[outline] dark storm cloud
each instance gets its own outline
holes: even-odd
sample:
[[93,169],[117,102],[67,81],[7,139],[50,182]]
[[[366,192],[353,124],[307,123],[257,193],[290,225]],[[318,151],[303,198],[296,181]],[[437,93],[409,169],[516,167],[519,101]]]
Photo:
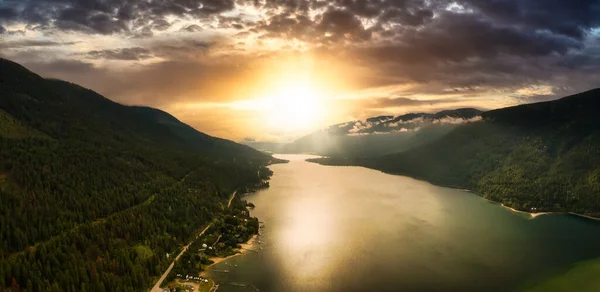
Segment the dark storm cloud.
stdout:
[[79,31],[102,34],[127,33],[136,30],[152,29],[161,30],[168,28],[171,24],[165,20],[165,16],[171,16],[201,18],[231,10],[236,6],[234,0],[166,0],[160,1],[132,0],[128,1],[112,0],[31,0],[27,1],[15,0],[8,0],[0,5],[0,20],[5,22],[12,21],[21,21],[32,27],[40,26],[50,28],[54,25],[57,29]]
[[359,16],[366,17],[374,17],[379,15],[382,11],[382,7],[383,1],[361,0],[338,0],[334,2],[338,5],[344,7],[351,11],[355,14]]
[[[303,39],[307,38],[307,32],[330,35],[334,40],[348,35],[350,40],[367,40],[373,31],[379,31],[382,35],[403,37],[405,32],[412,27],[426,26],[440,16],[451,3],[458,3],[482,20],[471,25],[490,23],[498,29],[510,28],[537,38],[542,30],[551,35],[558,35],[581,40],[591,28],[599,25],[600,17],[599,1],[585,0],[457,0],[338,0],[330,1],[308,0],[237,0],[239,4],[251,3],[267,11],[269,19],[257,22],[255,26],[240,19],[233,21],[220,16],[223,27],[241,29],[246,28]],[[164,18],[170,16],[201,18],[232,10],[236,5],[236,0],[134,0],[127,1],[113,0],[6,0],[0,7],[0,22],[22,21],[33,27],[48,27],[52,25],[59,29],[105,34],[134,32],[138,36],[152,36],[152,30],[164,30],[173,25]],[[322,13],[314,19],[306,19],[310,9],[321,9]],[[370,30],[364,28],[359,18],[375,24]],[[456,33],[449,28],[460,26],[456,24],[442,31],[446,33]],[[189,26],[183,30],[197,31],[199,27]],[[542,37],[539,49],[544,46],[546,38]],[[463,21],[459,16],[453,21]],[[301,26],[297,30],[290,26]]]
[[326,5],[326,1],[302,0],[266,0],[262,1],[258,0],[250,0],[245,2],[250,2],[254,3],[257,8],[274,9],[284,9],[284,14],[297,13],[302,14],[308,12],[312,8],[322,7]]
[[313,20],[304,14],[291,14],[287,13],[274,15],[267,20],[258,22],[252,31],[262,33],[264,33],[263,38],[273,38],[298,39],[315,43],[334,43],[341,40],[360,42],[370,39],[371,32],[365,29],[357,16],[348,10],[335,8],[330,8]]
[[103,34],[109,34],[117,32],[123,32],[127,30],[127,26],[126,22],[115,19],[113,17],[110,13],[98,12],[94,10],[87,9],[83,7],[74,7],[65,9],[59,14],[56,20],[56,25],[59,29],[68,30],[73,30],[95,32]]
[[434,14],[434,9],[438,9],[440,1],[423,1],[401,0],[337,0],[335,4],[347,9],[360,17],[371,18],[377,19],[381,23],[391,23],[409,26],[416,26],[423,25],[428,20],[432,18]]
[[[422,84],[419,90],[424,93],[442,94],[455,89],[466,94],[486,93],[491,90],[506,91],[533,84],[563,88],[567,87],[585,90],[600,85],[593,79],[599,76],[591,68],[597,69],[600,64],[600,59],[594,57],[600,50],[591,48],[595,44],[592,29],[598,26],[597,1],[548,1],[548,6],[541,5],[546,1],[459,1],[464,6],[460,12],[446,10],[447,3],[432,1],[430,6],[424,7],[418,11],[433,11],[435,16],[414,22],[419,28],[414,30],[405,19],[405,25],[398,27],[386,22],[386,12],[375,17],[378,21],[371,31],[383,36],[383,40],[371,42],[368,46],[345,47],[340,50],[342,57],[357,62],[375,72],[365,86],[382,86],[412,82]],[[575,81],[568,77],[576,75],[581,77]],[[508,7],[493,6],[501,2]]]
[[494,1],[464,0],[459,2],[473,8],[478,12],[487,16],[496,22],[509,25],[516,24],[535,29],[544,29],[556,34],[559,34],[579,39],[583,38],[588,32],[589,28],[600,26],[600,1],[596,0],[571,0],[567,1],[561,0],[512,0]]
[[1,7],[0,5],[0,22],[6,22],[11,21],[17,18],[18,17],[18,13],[13,8],[7,7]]
[[[353,41],[358,45],[366,40],[372,40],[368,46],[361,45],[359,51],[365,59],[374,58],[378,62],[415,63],[463,62],[475,58],[494,58],[507,55],[527,58],[551,55],[563,55],[583,48],[584,37],[590,34],[591,28],[599,26],[600,12],[599,1],[519,0],[458,1],[380,0],[344,0],[328,1],[275,0],[266,2],[258,1],[265,8],[271,9],[272,15],[267,19],[259,22],[246,32],[263,33],[263,38],[277,37],[287,39],[297,39],[333,47],[341,39],[348,41],[343,49],[354,50]],[[323,8],[315,18],[309,18],[305,12],[309,8],[314,9]],[[447,11],[452,5],[462,5],[462,11]],[[363,23],[371,23],[371,27],[365,28]],[[375,33],[382,38],[371,38]]]
[[526,57],[543,56],[555,53],[563,55],[571,49],[581,49],[583,44],[574,40],[544,32],[522,30],[512,27],[499,27],[475,14],[440,13],[436,21],[430,25],[418,30],[406,32],[397,41],[387,44],[370,47],[364,53],[385,61],[412,62],[452,61],[459,62],[471,58],[488,58],[500,55],[514,55]]
[[139,47],[132,48],[125,48],[110,50],[97,50],[91,51],[86,53],[87,56],[93,59],[99,59],[120,60],[131,61],[142,60],[152,58],[152,52],[147,49]]
[[202,31],[202,27],[198,26],[200,25],[189,25],[182,28],[181,27],[181,31],[189,32],[191,33],[195,32]]
[[[181,31],[190,33],[221,28],[240,30],[228,44],[245,41],[244,37],[255,36],[261,39],[303,40],[315,55],[328,55],[321,60],[335,59],[367,72],[359,77],[362,88],[410,83],[419,83],[415,92],[433,94],[460,93],[464,95],[484,94],[491,91],[506,92],[530,85],[547,85],[562,93],[598,86],[600,67],[600,45],[591,29],[600,26],[600,1],[582,0],[368,0],[149,0],[4,0],[0,5],[0,33],[14,23],[23,22],[34,28],[73,30],[91,33],[110,34],[118,33],[136,37],[151,37],[154,32],[169,29],[176,21],[166,21],[172,16],[187,20],[194,19],[198,24],[185,23]],[[151,97],[156,92],[169,96],[162,88],[180,92],[186,85],[195,88],[193,78],[204,80],[209,74],[184,65],[223,48],[223,57],[233,53],[215,41],[202,41],[187,39],[189,34],[176,34],[161,43],[134,43],[132,47],[142,46],[146,48],[98,50],[88,53],[87,57],[123,60],[139,60],[154,56],[164,59],[166,64],[144,67],[149,79],[157,82],[145,83],[143,75],[125,76],[133,80],[124,86],[111,86],[109,81],[104,83],[115,96],[126,96],[143,85],[152,89],[145,92]],[[249,3],[262,10],[264,19],[241,14],[220,14]],[[160,74],[171,74],[167,69],[192,74],[190,79],[183,75],[160,88],[153,87],[162,82]],[[198,68],[213,69],[226,77],[238,69],[231,65],[216,68],[203,66]],[[381,104],[411,104],[409,99],[380,100]],[[212,90],[208,81],[203,90]],[[409,96],[397,92],[394,96]],[[355,72],[347,72],[346,79]]]
[[253,26],[257,23],[254,21],[248,20],[248,16],[243,14],[236,16],[219,16],[216,18],[218,22],[218,27],[221,28],[227,28],[242,29],[246,27],[247,26]]
[[360,20],[352,13],[350,11],[333,9],[329,9],[321,16],[322,18],[317,26],[317,30],[326,35],[326,37],[335,40],[343,37],[355,40],[366,40],[371,36],[370,32],[365,30]]
[[4,34],[6,31],[6,30],[1,24],[0,26],[0,34]]
[[6,41],[0,43],[0,48],[5,49],[17,49],[21,48],[40,47],[44,47],[67,46],[75,44],[77,42],[58,42],[54,41],[36,40],[21,40],[19,41]]
[[401,24],[411,26],[419,26],[424,24],[434,16],[433,11],[429,10],[419,10],[415,12],[410,12],[405,10],[399,9],[389,9],[382,14],[379,20],[383,23],[390,23]]
[[314,35],[314,31],[313,22],[307,16],[301,15],[280,14],[272,16],[268,21],[260,21],[254,31],[266,32],[265,37],[286,38],[295,38],[305,40],[310,40]]
[[188,60],[192,61],[200,56],[204,56],[212,49],[219,47],[221,44],[217,41],[201,41],[191,38],[183,38],[181,39],[173,40],[155,41],[149,45],[149,50],[151,50],[154,56],[160,57],[167,60]]

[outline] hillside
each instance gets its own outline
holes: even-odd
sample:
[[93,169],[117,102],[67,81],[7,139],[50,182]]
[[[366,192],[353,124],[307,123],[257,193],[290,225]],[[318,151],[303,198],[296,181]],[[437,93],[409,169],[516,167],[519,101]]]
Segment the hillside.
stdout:
[[363,120],[351,121],[330,126],[325,129],[314,132],[288,144],[273,144],[256,142],[247,144],[258,149],[265,150],[276,153],[313,153],[326,156],[349,157],[367,157],[404,151],[435,141],[461,124],[479,119],[480,110],[468,108],[449,110],[431,114],[427,113],[413,113],[396,116],[382,116],[374,117]]
[[[233,191],[251,189],[269,177],[270,172],[264,167],[274,159],[249,147],[201,133],[164,112],[149,108],[125,106],[111,101],[92,91],[64,81],[45,79],[10,61],[0,59],[0,291],[8,287],[30,291],[142,291],[147,289],[170,262],[167,257],[209,222],[224,212],[223,207]],[[140,257],[138,250],[144,250],[144,256]]]
[[430,144],[404,152],[368,159],[330,159],[314,160],[325,164],[348,165],[359,165],[381,170],[390,173],[406,175],[430,181],[437,184],[470,189],[486,198],[520,210],[529,211],[569,211],[600,217],[600,88],[549,102],[522,105],[482,113],[482,121],[463,125],[455,129],[440,139]]

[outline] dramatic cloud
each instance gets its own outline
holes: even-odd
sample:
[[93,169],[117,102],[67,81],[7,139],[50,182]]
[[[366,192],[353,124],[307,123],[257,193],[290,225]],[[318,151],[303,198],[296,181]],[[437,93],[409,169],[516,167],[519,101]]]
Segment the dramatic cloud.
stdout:
[[36,47],[44,47],[63,46],[67,46],[72,45],[77,43],[75,42],[61,42],[41,40],[20,40],[18,41],[11,41],[0,43],[0,48],[7,49],[18,49]]
[[138,47],[132,48],[126,48],[110,50],[98,50],[87,52],[86,55],[93,59],[101,59],[124,60],[140,60],[152,58],[152,54],[150,50],[144,48]]
[[284,84],[300,75],[309,75],[314,82],[330,90],[325,93],[332,107],[345,109],[336,119],[341,120],[359,119],[378,114],[398,114],[390,111],[435,110],[463,106],[491,108],[531,101],[547,100],[600,86],[600,1],[594,0],[214,0],[0,0],[0,55],[28,65],[45,76],[61,78],[80,83],[123,103],[152,105],[168,108],[184,104],[200,105],[201,110],[212,111],[216,107],[233,106],[229,103],[261,97],[267,88],[278,82]]
[[491,20],[504,25],[512,25],[516,24],[525,29],[534,30],[546,30],[554,34],[562,35],[577,39],[582,39],[589,33],[589,29],[600,25],[600,5],[598,1],[594,0],[585,0],[563,1],[558,0],[540,1],[530,0],[490,1],[468,0],[460,2],[473,8],[478,12],[490,18]]
[[181,31],[186,31],[191,33],[200,31],[203,29],[198,25],[189,25],[182,28],[181,27]]
[[318,30],[329,39],[335,40],[344,37],[353,40],[367,40],[370,36],[370,32],[365,30],[360,20],[353,14],[347,11],[331,9],[322,14],[322,18],[318,25]]
[[155,29],[160,30],[166,30],[171,24],[166,18],[170,16],[202,18],[215,14],[232,10],[235,6],[234,0],[200,0],[196,1],[182,0],[147,1],[143,0],[120,1],[114,0],[89,0],[85,1],[73,0],[33,0],[29,1],[13,0],[5,0],[0,11],[0,18],[6,21],[24,21],[29,27],[39,26],[43,28],[53,28],[103,34],[122,33]]

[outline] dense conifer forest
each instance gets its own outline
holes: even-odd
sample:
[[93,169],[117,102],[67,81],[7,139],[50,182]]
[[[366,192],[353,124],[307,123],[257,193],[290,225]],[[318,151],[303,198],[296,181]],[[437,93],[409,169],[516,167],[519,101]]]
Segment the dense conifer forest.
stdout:
[[149,288],[171,262],[167,256],[186,243],[215,218],[223,214],[230,194],[235,191],[244,192],[264,183],[271,173],[265,166],[272,162],[273,158],[248,147],[200,133],[166,113],[156,109],[124,106],[113,102],[90,90],[62,81],[45,79],[12,62],[0,59],[0,290],[11,289],[18,291],[143,291]]

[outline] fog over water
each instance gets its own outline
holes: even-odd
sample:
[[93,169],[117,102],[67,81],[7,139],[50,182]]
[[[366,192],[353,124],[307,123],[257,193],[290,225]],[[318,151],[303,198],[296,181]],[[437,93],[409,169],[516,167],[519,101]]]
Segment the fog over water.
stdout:
[[527,215],[512,212],[501,206],[464,191],[440,187],[407,177],[390,175],[373,170],[357,167],[322,166],[304,161],[306,156],[280,155],[279,158],[289,159],[290,163],[270,166],[275,173],[270,182],[271,187],[244,197],[257,206],[251,213],[265,224],[254,250],[211,267],[210,275],[220,286],[218,291],[388,291],[470,290],[507,291],[566,267],[571,263],[600,256],[600,222],[568,215],[543,215],[532,219]]

